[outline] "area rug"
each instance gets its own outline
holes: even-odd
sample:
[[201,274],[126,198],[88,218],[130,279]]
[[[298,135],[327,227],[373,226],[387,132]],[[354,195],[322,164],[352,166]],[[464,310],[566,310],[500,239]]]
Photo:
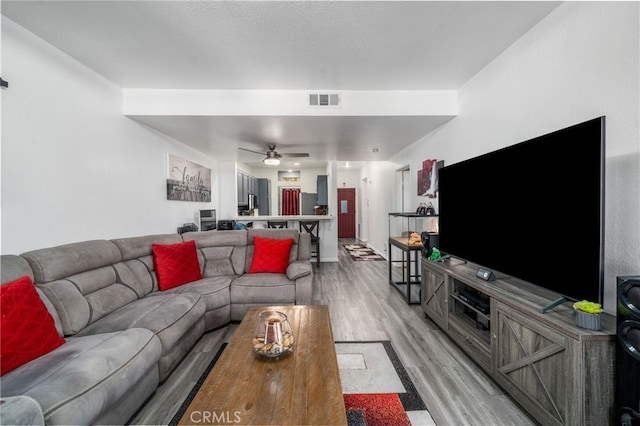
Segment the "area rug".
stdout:
[[389,341],[368,341],[366,342],[336,342],[336,350],[349,426],[398,425],[435,425],[422,399]]
[[344,244],[343,246],[351,256],[352,260],[358,261],[363,260],[385,260],[381,255],[377,254],[374,250],[363,244]]
[[[408,425],[435,425],[424,403],[389,341],[369,341],[367,342],[336,342],[336,349],[348,423],[349,426]],[[177,425],[226,346],[226,342],[218,351],[168,425]]]

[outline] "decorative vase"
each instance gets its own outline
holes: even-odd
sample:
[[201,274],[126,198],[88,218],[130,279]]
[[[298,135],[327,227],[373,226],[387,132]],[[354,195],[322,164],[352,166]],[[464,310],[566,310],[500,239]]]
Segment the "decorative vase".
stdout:
[[601,330],[601,316],[598,314],[593,314],[578,310],[575,310],[575,317],[576,325],[582,328],[593,330]]
[[277,358],[288,354],[293,350],[294,344],[294,339],[289,321],[284,313],[272,310],[260,312],[258,318],[254,333],[253,342],[253,350],[257,355],[269,358]]

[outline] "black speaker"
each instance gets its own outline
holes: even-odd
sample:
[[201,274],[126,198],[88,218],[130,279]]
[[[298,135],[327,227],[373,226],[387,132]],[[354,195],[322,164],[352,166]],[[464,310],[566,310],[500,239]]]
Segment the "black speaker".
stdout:
[[422,251],[422,256],[426,258],[430,256],[434,247],[438,247],[439,243],[439,234],[431,232],[421,232],[421,241],[423,246]]
[[627,426],[640,426],[640,276],[619,276],[617,280],[617,333],[616,362],[616,398],[617,424]]
[[228,230],[233,230],[235,226],[235,221],[233,220],[218,220],[217,224],[217,228],[219,231]]

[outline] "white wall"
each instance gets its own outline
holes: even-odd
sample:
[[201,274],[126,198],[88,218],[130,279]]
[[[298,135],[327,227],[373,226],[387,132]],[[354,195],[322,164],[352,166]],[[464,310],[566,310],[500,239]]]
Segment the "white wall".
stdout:
[[235,161],[220,161],[218,178],[219,182],[219,193],[218,204],[220,208],[217,214],[217,218],[227,220],[237,216],[237,170]]
[[381,254],[387,257],[389,218],[387,213],[395,211],[396,194],[395,179],[396,171],[400,168],[399,164],[386,161],[368,162],[360,171],[360,189],[362,196],[362,240],[367,242],[369,246]]
[[338,188],[358,188],[360,183],[360,175],[359,170],[338,170],[337,173],[337,180]]
[[[640,184],[639,79],[639,2],[568,2],[563,4],[467,83],[459,92],[459,115],[394,158],[398,163],[410,163],[415,186],[415,172],[426,158],[444,159],[446,165],[603,115],[607,117],[606,164],[605,309],[614,313],[615,297],[615,276],[640,273]],[[544,193],[537,195],[544,207]],[[580,265],[560,265],[560,267],[580,267]],[[415,197],[415,205],[423,197]],[[576,151],[576,161],[581,157]],[[553,248],[553,239],[548,244]]]
[[328,199],[329,203],[328,210],[328,215],[333,216],[330,220],[323,221],[320,226],[319,234],[321,241],[321,261],[326,262],[338,262],[337,213],[337,164],[335,161],[327,162],[325,172],[328,182]]
[[[122,114],[122,93],[120,89],[94,72],[6,18],[2,16],[2,46],[3,78],[10,80],[10,89],[2,91],[2,253],[18,254],[28,250],[89,239],[122,237],[173,232],[184,223],[195,221],[197,210],[217,208],[218,190],[218,164],[210,158],[135,122]],[[212,203],[166,201],[166,157],[169,153],[198,163],[212,169]]]

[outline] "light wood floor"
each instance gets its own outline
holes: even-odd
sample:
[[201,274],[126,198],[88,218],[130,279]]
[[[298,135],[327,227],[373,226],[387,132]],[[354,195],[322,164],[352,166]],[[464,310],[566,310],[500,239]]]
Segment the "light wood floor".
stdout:
[[[523,411],[424,315],[419,305],[407,305],[403,297],[388,282],[388,263],[384,261],[353,261],[341,246],[358,240],[340,239],[339,263],[324,263],[318,268],[314,265],[314,288],[313,303],[329,305],[334,336],[337,341],[390,340],[417,388],[437,425],[534,425],[534,421]],[[163,425],[168,423],[220,346],[234,332],[235,324],[205,334],[191,352],[132,419],[130,424]]]

